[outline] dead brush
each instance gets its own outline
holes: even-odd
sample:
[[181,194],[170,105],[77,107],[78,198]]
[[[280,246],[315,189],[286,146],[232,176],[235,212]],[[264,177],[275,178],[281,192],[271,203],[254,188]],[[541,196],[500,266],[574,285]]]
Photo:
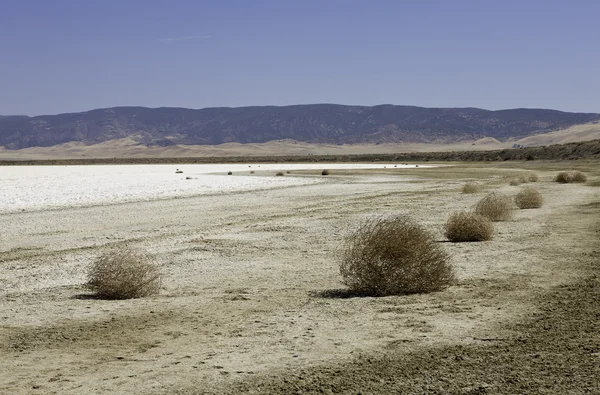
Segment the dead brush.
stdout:
[[570,173],[570,172],[563,171],[558,173],[555,178],[555,182],[560,183],[571,183],[572,181],[572,176]]
[[573,171],[563,171],[558,173],[555,178],[555,182],[562,183],[584,183],[587,181],[587,177],[580,171],[577,170]]
[[88,272],[88,280],[86,286],[100,298],[111,299],[127,299],[143,297],[159,293],[162,283],[162,276],[158,267],[150,255],[130,248],[119,248],[105,253],[93,262]]
[[493,224],[489,218],[476,214],[468,212],[457,212],[452,214],[444,226],[445,236],[452,242],[474,242],[491,240],[493,235]]
[[475,210],[476,214],[486,217],[492,221],[496,222],[501,221],[507,221],[511,219],[513,215],[513,211],[512,200],[507,196],[499,192],[495,192],[486,196],[478,202]]
[[515,202],[516,206],[520,209],[531,209],[538,208],[542,207],[543,203],[543,198],[539,191],[530,187],[528,187],[521,190],[515,197]]
[[466,194],[470,194],[477,193],[479,189],[479,185],[473,182],[468,182],[464,184],[462,188],[462,193]]
[[449,258],[429,232],[406,216],[393,216],[391,217],[376,217],[366,220],[359,229],[346,238],[340,256],[340,272],[343,278],[343,283],[355,292],[367,295],[380,296],[429,292],[441,290],[451,284],[454,280],[453,268],[449,263]]
[[581,171],[577,171],[577,170],[572,172],[572,182],[577,183],[585,183],[587,180],[587,176],[583,173]]

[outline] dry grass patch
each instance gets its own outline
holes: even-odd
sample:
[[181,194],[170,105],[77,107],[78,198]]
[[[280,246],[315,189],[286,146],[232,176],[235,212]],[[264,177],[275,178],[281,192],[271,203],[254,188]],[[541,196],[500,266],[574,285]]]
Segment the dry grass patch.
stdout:
[[162,276],[158,267],[150,255],[128,248],[122,248],[107,252],[94,261],[89,269],[87,287],[94,292],[98,297],[108,299],[125,299],[138,298],[156,294],[161,290]]
[[477,214],[466,212],[458,212],[451,215],[444,227],[445,235],[450,242],[471,242],[492,240],[493,232],[493,224],[489,218]]
[[515,198],[515,203],[519,209],[529,209],[538,208],[542,207],[543,202],[543,198],[539,191],[533,188],[527,187],[529,188],[525,188],[518,193]]
[[475,183],[472,182],[468,182],[464,184],[462,188],[462,193],[466,194],[470,194],[477,193],[479,189],[479,186]]
[[486,217],[495,222],[500,221],[506,221],[511,219],[513,215],[513,208],[511,199],[507,196],[499,192],[495,192],[486,196],[477,204],[475,212],[479,215]]
[[392,217],[377,217],[366,220],[358,230],[346,238],[340,261],[340,272],[343,278],[343,283],[356,293],[378,296],[429,292],[441,290],[451,284],[454,279],[453,269],[449,262],[449,258],[429,232],[406,216],[394,216]]

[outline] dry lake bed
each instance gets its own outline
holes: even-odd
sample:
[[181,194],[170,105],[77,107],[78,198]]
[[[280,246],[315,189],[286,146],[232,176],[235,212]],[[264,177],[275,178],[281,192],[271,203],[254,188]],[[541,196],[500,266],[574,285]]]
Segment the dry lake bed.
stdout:
[[[157,394],[286,393],[463,393],[600,393],[600,282],[597,276],[600,259],[600,165],[596,162],[457,164],[433,167],[396,164],[332,165],[191,165],[169,166],[0,167],[0,394],[88,394],[113,393]],[[344,297],[336,256],[343,238],[368,216],[406,213],[431,231],[450,255],[459,280],[442,292],[392,297]],[[163,290],[158,296],[122,301],[93,299],[84,285],[89,264],[110,247],[129,245],[155,255],[164,274]],[[546,201],[541,209],[516,210],[514,220],[496,223],[493,241],[477,243],[448,243],[443,236],[443,225],[452,212],[472,209],[483,196],[497,190],[513,197],[525,185],[538,189]],[[586,184],[559,184],[552,181],[557,172],[575,165],[589,176]],[[539,182],[510,187],[509,180],[533,172],[539,176]],[[481,185],[478,194],[463,194],[460,187],[469,180]],[[323,168],[330,168],[330,176],[320,175]]]

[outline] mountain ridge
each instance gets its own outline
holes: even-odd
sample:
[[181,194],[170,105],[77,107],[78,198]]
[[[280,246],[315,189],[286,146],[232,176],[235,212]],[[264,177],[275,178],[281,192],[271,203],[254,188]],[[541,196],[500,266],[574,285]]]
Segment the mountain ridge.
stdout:
[[574,113],[555,110],[522,108],[501,110],[488,110],[471,107],[458,108],[433,108],[384,104],[375,106],[359,106],[332,104],[304,104],[284,106],[213,107],[200,109],[173,107],[117,107],[96,109],[83,112],[36,116],[32,117],[20,115],[0,116],[0,145],[8,149],[20,149],[38,146],[45,147],[75,141],[94,144],[121,138],[131,138],[140,144],[149,146],[194,145],[216,145],[230,142],[243,143],[262,143],[274,140],[290,139],[310,143],[342,144],[415,143],[451,143],[476,140],[489,137],[502,141],[517,139],[567,128],[575,125],[600,121],[600,113]]

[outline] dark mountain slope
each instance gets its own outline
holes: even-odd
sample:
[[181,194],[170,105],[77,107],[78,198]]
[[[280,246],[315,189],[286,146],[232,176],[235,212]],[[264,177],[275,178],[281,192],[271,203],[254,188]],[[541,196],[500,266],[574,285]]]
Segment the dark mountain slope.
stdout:
[[131,137],[143,144],[151,145],[244,143],[260,143],[272,140],[290,139],[314,143],[453,142],[489,137],[503,141],[509,138],[520,138],[563,128],[600,119],[600,114],[572,113],[540,109],[520,109],[493,111],[471,108],[431,108],[385,105],[369,107],[328,104],[277,107],[273,106],[204,109],[125,107],[92,110],[87,112],[30,117],[22,116],[0,116],[0,146],[16,149],[38,146],[49,146],[72,141],[80,141],[91,144],[119,138]]

